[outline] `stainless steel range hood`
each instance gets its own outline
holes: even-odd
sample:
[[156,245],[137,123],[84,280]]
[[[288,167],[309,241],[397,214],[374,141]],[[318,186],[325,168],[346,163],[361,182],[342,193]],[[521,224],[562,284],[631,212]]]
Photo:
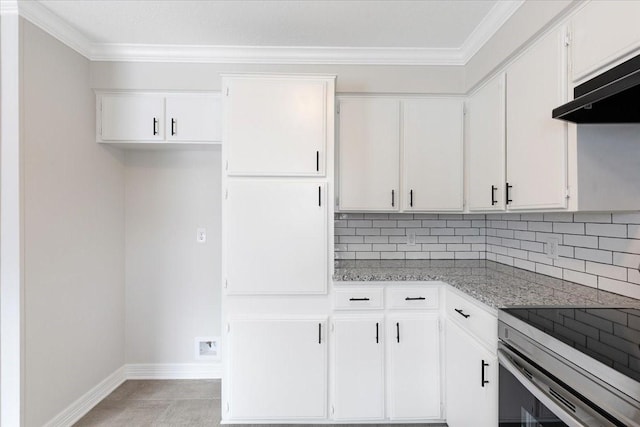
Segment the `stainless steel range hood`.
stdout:
[[602,74],[574,88],[574,100],[552,110],[552,118],[578,123],[640,123],[640,54]]

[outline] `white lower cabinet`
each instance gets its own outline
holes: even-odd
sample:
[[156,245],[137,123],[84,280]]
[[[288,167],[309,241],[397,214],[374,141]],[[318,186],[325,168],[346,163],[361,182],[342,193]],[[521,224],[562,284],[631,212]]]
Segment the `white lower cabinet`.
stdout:
[[384,418],[384,340],[383,333],[384,319],[383,315],[373,316],[369,315],[354,317],[335,317],[334,322],[334,395],[333,418],[339,420],[378,420]]
[[447,322],[446,333],[446,418],[449,427],[494,427],[498,425],[498,362],[495,352],[491,352],[482,345],[450,318]]
[[388,375],[388,382],[387,386],[389,418],[394,420],[407,419],[431,419],[440,418],[440,404],[441,400],[440,385],[440,371],[439,321],[437,313],[428,314],[399,314],[389,316],[387,324],[387,344],[389,348]]
[[235,319],[229,322],[228,343],[230,349],[228,353],[230,379],[228,400],[223,408],[233,420],[290,420],[323,419],[327,417],[327,368],[326,317],[290,317],[281,319],[265,318]]

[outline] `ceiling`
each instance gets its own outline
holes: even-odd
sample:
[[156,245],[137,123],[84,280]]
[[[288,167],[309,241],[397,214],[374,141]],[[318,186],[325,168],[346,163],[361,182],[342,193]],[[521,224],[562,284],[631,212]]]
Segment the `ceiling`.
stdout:
[[25,17],[50,32],[56,28],[60,39],[73,39],[70,45],[92,59],[106,59],[110,56],[137,54],[151,56],[164,52],[164,56],[181,57],[180,52],[193,56],[207,56],[214,63],[217,58],[224,63],[224,56],[248,58],[258,52],[274,60],[276,56],[305,56],[308,61],[331,62],[331,55],[336,63],[354,61],[369,62],[386,57],[388,61],[402,62],[413,59],[418,65],[427,62],[447,64],[466,62],[521,4],[521,0],[258,0],[19,0],[18,4]]

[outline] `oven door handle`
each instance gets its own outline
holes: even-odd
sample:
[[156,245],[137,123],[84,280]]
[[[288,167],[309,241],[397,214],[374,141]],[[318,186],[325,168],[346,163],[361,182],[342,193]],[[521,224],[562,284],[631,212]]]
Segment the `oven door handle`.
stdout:
[[508,371],[531,393],[543,404],[549,409],[565,423],[571,427],[589,427],[589,424],[586,424],[572,413],[556,402],[549,393],[542,389],[536,384],[529,380],[512,360],[521,360],[521,358],[502,346],[497,352],[500,365]]

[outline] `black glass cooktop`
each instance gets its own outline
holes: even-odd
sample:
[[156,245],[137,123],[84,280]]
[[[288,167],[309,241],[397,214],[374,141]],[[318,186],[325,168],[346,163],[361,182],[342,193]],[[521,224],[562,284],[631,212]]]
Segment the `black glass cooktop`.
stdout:
[[508,308],[502,310],[515,317],[611,367],[617,371],[640,382],[640,309],[618,308],[566,308],[532,307],[530,308]]

